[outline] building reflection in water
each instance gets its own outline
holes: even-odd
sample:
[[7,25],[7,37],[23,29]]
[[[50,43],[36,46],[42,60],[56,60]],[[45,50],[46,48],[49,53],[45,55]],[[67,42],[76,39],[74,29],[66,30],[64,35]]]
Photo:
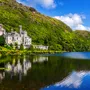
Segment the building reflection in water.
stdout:
[[4,63],[0,63],[0,84],[5,77],[4,65]]
[[[0,74],[0,81],[1,83],[3,79],[9,75],[11,78],[12,79],[15,77],[13,76],[18,76],[20,82],[22,80],[22,76],[26,76],[28,71],[32,66],[30,60],[26,60],[25,56],[22,63],[22,59],[21,62],[19,59],[17,60],[14,59],[11,64],[11,62],[9,62],[7,63],[2,66],[4,69],[2,71],[0,70],[1,71]],[[37,62],[41,63],[47,61],[48,61],[48,57],[40,56],[39,57],[37,56],[33,58],[33,63],[37,63]]]
[[[9,74],[10,74],[12,80],[13,76],[14,76],[18,75],[19,77],[20,82],[21,80],[23,75],[26,76],[28,71],[31,67],[31,62],[28,60],[27,60],[24,58],[22,65],[19,59],[17,62],[14,60],[13,61],[11,65],[9,61],[5,66],[5,72]],[[16,63],[18,64],[15,64]]]
[[0,72],[0,84],[5,77],[5,72]]
[[34,56],[33,63],[37,63],[37,62],[41,63],[47,61],[48,61],[48,57],[42,56],[37,57],[39,56],[36,56],[35,58]]

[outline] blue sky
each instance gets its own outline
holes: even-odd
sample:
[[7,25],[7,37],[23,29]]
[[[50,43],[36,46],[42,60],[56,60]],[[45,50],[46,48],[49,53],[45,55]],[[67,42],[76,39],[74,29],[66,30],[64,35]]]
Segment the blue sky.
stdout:
[[90,9],[89,11],[90,7],[90,0],[16,0],[20,3],[22,3],[28,6],[32,6],[33,7],[38,11],[43,14],[48,15],[46,16],[50,16],[54,18],[58,19],[62,21],[68,25],[74,30],[76,29],[85,30],[89,30],[90,32],[90,22],[89,24],[90,20],[89,21],[90,17]]

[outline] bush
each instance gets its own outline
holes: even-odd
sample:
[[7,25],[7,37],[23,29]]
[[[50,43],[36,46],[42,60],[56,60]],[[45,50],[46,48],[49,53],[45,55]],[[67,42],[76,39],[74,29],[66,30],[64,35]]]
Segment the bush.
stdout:
[[18,43],[15,43],[15,48],[18,49]]
[[4,47],[8,49],[12,49],[13,48],[9,45],[5,44]]
[[0,46],[4,46],[5,42],[5,40],[4,36],[0,36]]
[[24,47],[22,43],[20,46],[20,50],[24,50]]
[[33,52],[34,48],[32,44],[29,49],[30,50],[32,50]]

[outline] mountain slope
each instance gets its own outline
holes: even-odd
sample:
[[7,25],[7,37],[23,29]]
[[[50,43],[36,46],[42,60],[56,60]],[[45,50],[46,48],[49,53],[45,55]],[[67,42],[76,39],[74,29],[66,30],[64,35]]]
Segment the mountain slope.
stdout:
[[82,37],[90,40],[90,32],[89,31],[81,30],[75,30],[75,34],[76,34]]
[[[77,35],[72,32],[71,28],[65,24],[61,21],[55,19],[41,14],[34,9],[35,8],[25,6],[16,2],[15,0],[0,0],[0,23],[2,23],[3,24],[5,29],[8,31],[10,31],[12,27],[15,31],[19,31],[19,30],[18,26],[21,25],[23,26],[23,29],[27,31],[29,36],[31,36],[33,41],[33,44],[40,44],[47,45],[51,48],[50,49],[58,50],[73,51],[78,51],[82,50],[78,48],[80,48],[79,45],[83,43],[81,41],[85,42],[84,41],[84,39],[82,38],[79,39]],[[75,42],[75,40],[76,38],[79,43],[78,47],[76,46],[77,42]]]

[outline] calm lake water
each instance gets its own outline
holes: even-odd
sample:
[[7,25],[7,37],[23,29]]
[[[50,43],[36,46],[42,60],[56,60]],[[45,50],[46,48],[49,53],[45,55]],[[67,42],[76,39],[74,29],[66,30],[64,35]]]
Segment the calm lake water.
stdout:
[[90,52],[73,52],[69,53],[55,54],[50,54],[32,55],[34,56],[29,55],[13,56],[4,57],[0,58],[0,90],[90,90]]

